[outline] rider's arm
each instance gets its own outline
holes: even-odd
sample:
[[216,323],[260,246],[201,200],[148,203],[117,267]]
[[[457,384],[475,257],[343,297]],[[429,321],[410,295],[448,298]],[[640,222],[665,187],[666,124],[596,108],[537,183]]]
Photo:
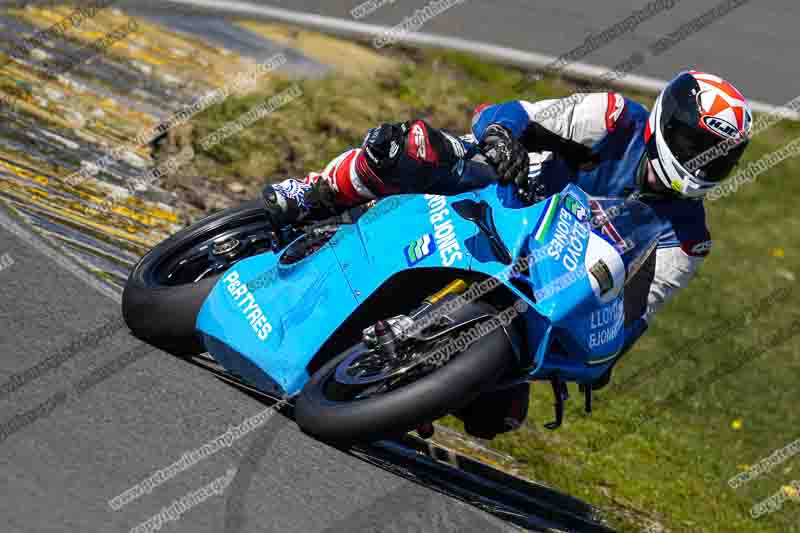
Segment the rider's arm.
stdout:
[[[509,130],[515,138],[520,139],[531,152],[551,152],[548,146],[541,147],[541,131],[537,132],[535,127],[536,123],[557,136],[591,147],[616,127],[617,122],[624,111],[625,99],[617,93],[577,93],[563,99],[551,99],[532,102],[521,100],[492,105],[481,105],[474,112],[472,132],[478,142],[482,141],[490,125],[498,124]],[[553,154],[548,154],[548,160]]]
[[[466,181],[463,160],[469,157],[466,145],[459,139],[420,120],[413,120],[401,124],[385,125],[370,131],[362,148],[348,152],[329,165],[322,175],[332,186],[335,193],[335,204],[345,206],[353,205],[398,192],[455,192],[488,181],[484,178],[475,184]],[[556,136],[590,147],[613,129],[624,108],[625,99],[615,93],[575,94],[564,99],[535,102],[519,101],[479,107],[473,120],[473,133],[477,142],[484,140],[487,128],[495,122],[509,129],[515,137],[535,143],[534,133],[542,143],[541,127],[545,128]],[[549,148],[553,138],[543,140]]]
[[329,163],[323,171],[309,174],[303,181],[291,179],[265,187],[263,194],[271,218],[280,226],[306,219],[322,219],[339,213],[345,209],[388,195],[400,193],[426,193],[445,194],[458,192],[487,183],[496,176],[464,176],[464,170],[470,144],[444,131],[433,128],[422,119],[403,123],[387,124],[370,130],[360,148],[348,150]]
[[655,275],[651,285],[648,297],[646,319],[650,319],[677,291],[687,286],[689,281],[693,278],[708,252],[711,240],[700,242],[690,242],[675,246],[656,249],[656,260]]

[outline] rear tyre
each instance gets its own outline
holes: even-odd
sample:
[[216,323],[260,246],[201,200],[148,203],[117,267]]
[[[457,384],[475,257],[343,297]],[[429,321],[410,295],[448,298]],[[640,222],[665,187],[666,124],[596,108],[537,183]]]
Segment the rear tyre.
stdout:
[[[356,350],[367,350],[363,343],[334,358],[313,375],[300,394],[295,407],[295,419],[303,430],[321,439],[338,442],[373,441],[402,435],[422,423],[434,420],[465,406],[482,392],[492,387],[500,377],[514,367],[516,360],[512,346],[503,328],[498,328],[474,342],[463,352],[452,358],[442,367],[398,388],[361,399],[347,399],[346,386],[336,380],[336,368]],[[458,322],[486,315],[495,316],[496,309],[479,301],[464,305],[451,314],[450,318]]]

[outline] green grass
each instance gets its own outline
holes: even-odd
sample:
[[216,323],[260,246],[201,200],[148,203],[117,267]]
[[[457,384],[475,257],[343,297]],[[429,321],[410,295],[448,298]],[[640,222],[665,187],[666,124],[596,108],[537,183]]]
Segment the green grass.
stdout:
[[[800,219],[796,214],[800,188],[800,161],[791,158],[739,189],[737,193],[706,205],[715,246],[697,279],[661,312],[647,334],[619,365],[611,385],[596,395],[595,414],[584,416],[579,399],[570,403],[564,428],[548,433],[541,425],[553,417],[549,385],[534,386],[529,421],[520,431],[496,439],[491,445],[516,457],[524,473],[603,508],[612,524],[624,531],[641,531],[654,518],[672,532],[800,532],[796,503],[787,502],[781,510],[755,521],[747,515],[751,506],[800,476],[800,459],[792,459],[760,478],[734,491],[726,481],[740,471],[738,465],[753,464],[799,437],[798,416],[798,378],[800,374],[800,341],[794,336],[776,346],[773,338],[800,317],[795,280],[800,274]],[[366,129],[382,122],[421,116],[435,125],[463,133],[469,129],[472,109],[479,103],[522,98],[533,100],[569,94],[576,87],[566,80],[544,79],[522,95],[513,91],[522,73],[460,54],[414,52],[415,62],[405,61],[402,68],[374,79],[355,79],[337,76],[302,82],[304,96],[206,154],[196,145],[198,173],[216,180],[237,179],[254,192],[266,182],[319,169],[342,150],[360,143]],[[289,84],[279,79],[262,94],[231,99],[194,119],[191,138],[196,142]],[[745,157],[747,163],[800,136],[800,125],[783,121],[755,138]],[[747,362],[715,379],[708,378],[733,359]],[[762,301],[780,286],[791,289],[779,302]],[[676,351],[682,355],[664,369],[659,362]],[[632,428],[627,422],[637,415],[647,416],[647,422]],[[653,95],[625,93],[649,106]],[[652,364],[657,371],[634,375]],[[742,419],[741,430],[730,426],[734,419]],[[636,386],[614,387],[625,380]],[[716,334],[702,338],[710,328]]]

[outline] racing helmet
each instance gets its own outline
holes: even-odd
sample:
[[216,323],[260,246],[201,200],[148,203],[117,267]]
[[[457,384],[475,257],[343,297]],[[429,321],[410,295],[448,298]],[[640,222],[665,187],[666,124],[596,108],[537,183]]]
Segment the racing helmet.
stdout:
[[751,110],[743,95],[731,84],[716,76],[698,71],[686,71],[677,75],[661,92],[650,115],[645,134],[647,155],[657,176],[664,185],[684,197],[697,198],[702,197],[728,176],[741,157],[749,141],[753,122]]

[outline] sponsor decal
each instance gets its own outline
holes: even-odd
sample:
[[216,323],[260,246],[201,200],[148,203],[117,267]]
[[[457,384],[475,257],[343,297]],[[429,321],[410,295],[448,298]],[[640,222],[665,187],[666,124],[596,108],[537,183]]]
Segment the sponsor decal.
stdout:
[[543,243],[558,207],[560,195],[556,194],[549,198],[538,221],[534,228],[533,233],[534,237],[538,242]]
[[246,284],[239,279],[239,273],[235,270],[231,270],[222,280],[223,285],[236,303],[238,308],[260,340],[266,341],[273,328],[257,302],[253,294],[248,288]]
[[452,266],[455,262],[463,259],[464,255],[460,246],[459,240],[456,234],[454,225],[451,219],[446,198],[440,195],[425,194],[425,198],[427,202],[430,216],[429,219],[434,231],[434,239],[444,266]]
[[619,299],[597,310],[591,312],[589,320],[590,322],[589,349],[597,348],[615,340],[621,331],[624,324],[624,303],[622,299]]
[[737,127],[726,120],[713,116],[705,116],[702,120],[704,124],[707,128],[721,137],[732,138],[738,137],[739,131]]
[[438,162],[438,157],[430,144],[425,126],[422,122],[416,122],[411,129],[408,138],[407,154],[411,157],[421,161],[425,161],[430,163],[434,163]]
[[408,265],[413,266],[432,254],[436,249],[436,245],[430,234],[424,234],[423,236],[413,241],[407,246],[405,247],[404,252]]
[[392,141],[390,147],[389,157],[390,159],[394,159],[398,153],[400,149],[400,145],[396,141]]
[[571,272],[575,271],[586,246],[586,240],[589,235],[589,230],[587,226],[571,217],[566,209],[560,209],[552,239],[547,249],[548,255],[561,262],[564,267]]
[[705,241],[689,241],[681,244],[682,249],[688,256],[705,257],[710,253],[713,243],[710,239]]
[[290,199],[295,201],[300,209],[303,210],[307,209],[306,199],[306,195],[312,188],[310,184],[303,183],[293,179],[289,179],[282,182],[278,183],[272,185],[273,190],[279,195],[286,199]]
[[586,222],[588,215],[588,211],[577,197],[570,193],[565,196],[563,204],[564,208],[576,218],[580,222]]

